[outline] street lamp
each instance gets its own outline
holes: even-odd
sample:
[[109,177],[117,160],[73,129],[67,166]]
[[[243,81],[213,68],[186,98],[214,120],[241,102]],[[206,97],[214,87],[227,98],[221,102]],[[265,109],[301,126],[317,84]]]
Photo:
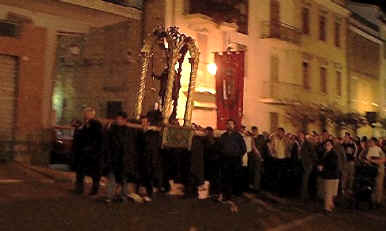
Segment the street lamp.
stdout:
[[207,69],[210,74],[214,76],[215,74],[216,76],[217,70],[217,65],[215,63],[211,63],[207,65]]

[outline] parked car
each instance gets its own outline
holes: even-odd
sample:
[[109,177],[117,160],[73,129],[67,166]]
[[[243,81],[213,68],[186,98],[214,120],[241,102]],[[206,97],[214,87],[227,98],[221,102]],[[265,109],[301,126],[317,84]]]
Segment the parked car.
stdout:
[[73,140],[74,128],[69,126],[68,127],[62,126],[58,126],[53,128],[54,136],[53,143],[54,141],[53,147],[50,154],[50,164],[61,164],[68,165],[72,170],[73,166],[73,161],[72,144]]

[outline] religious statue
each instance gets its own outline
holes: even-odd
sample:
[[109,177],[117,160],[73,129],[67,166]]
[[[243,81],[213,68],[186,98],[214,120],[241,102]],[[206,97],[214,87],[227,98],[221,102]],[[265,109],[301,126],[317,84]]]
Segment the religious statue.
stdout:
[[[168,82],[169,72],[172,71],[176,72],[175,74],[175,78],[173,82],[172,94],[171,98],[173,103],[173,109],[169,119],[169,123],[176,120],[178,103],[179,92],[181,88],[182,66],[186,55],[188,51],[188,46],[186,45],[182,47],[180,51],[178,60],[177,62],[178,66],[178,70],[170,70],[169,61],[170,63],[170,52],[168,52],[168,48],[164,48],[163,39],[164,34],[160,34],[160,40],[159,44],[162,50],[166,50],[166,64],[164,69],[161,74],[157,75],[153,70],[152,76],[153,80],[159,80],[160,82],[159,98],[157,104],[159,108],[164,109],[166,105],[165,104],[166,91]],[[154,58],[153,61],[154,63]]]
[[189,51],[190,57],[189,61],[191,65],[190,71],[189,86],[187,93],[187,100],[184,118],[184,126],[190,126],[193,103],[192,95],[195,87],[195,81],[197,74],[199,59],[199,50],[193,38],[179,32],[177,27],[171,27],[165,30],[163,27],[157,27],[147,38],[141,51],[143,58],[142,70],[136,108],[136,118],[139,118],[142,112],[142,104],[144,96],[144,91],[146,87],[146,81],[147,73],[149,69],[149,65],[154,65],[150,68],[152,79],[160,81],[160,89],[158,93],[158,99],[155,103],[162,114],[164,125],[171,124],[171,121],[175,121],[177,117],[178,100],[181,87],[181,82],[183,63]]

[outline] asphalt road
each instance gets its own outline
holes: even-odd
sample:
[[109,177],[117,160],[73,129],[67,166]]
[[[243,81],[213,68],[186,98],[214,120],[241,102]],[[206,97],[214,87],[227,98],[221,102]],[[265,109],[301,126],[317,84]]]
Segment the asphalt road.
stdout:
[[0,231],[12,231],[37,230],[41,231],[66,230],[87,230],[98,231],[131,230],[142,231],[149,230],[162,231],[185,230],[220,231],[285,230],[319,230],[324,231],[347,230],[372,230],[377,231],[384,230],[386,226],[386,210],[358,211],[339,209],[334,216],[325,216],[319,212],[321,206],[317,204],[304,205],[295,201],[285,201],[275,202],[261,198],[255,198],[251,195],[237,199],[240,209],[239,214],[233,214],[227,205],[216,203],[210,200],[199,200],[174,198],[161,194],[156,194],[153,202],[149,204],[136,204],[132,202],[105,204],[97,197],[79,196],[71,192],[72,187],[71,183],[57,183],[38,174],[27,170],[15,164],[0,164]]

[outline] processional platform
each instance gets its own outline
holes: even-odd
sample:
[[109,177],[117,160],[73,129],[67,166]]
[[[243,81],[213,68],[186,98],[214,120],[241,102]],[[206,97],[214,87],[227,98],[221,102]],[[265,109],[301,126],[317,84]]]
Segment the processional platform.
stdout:
[[[194,132],[191,126],[191,122],[193,105],[193,97],[197,75],[200,54],[199,49],[194,39],[191,37],[179,32],[178,27],[172,27],[165,29],[161,27],[157,27],[145,40],[141,53],[143,59],[142,64],[141,76],[137,96],[137,101],[135,111],[135,116],[138,121],[141,118],[146,86],[146,80],[149,70],[149,65],[154,54],[154,47],[164,44],[164,49],[167,57],[166,66],[169,67],[163,81],[165,85],[163,93],[159,95],[161,99],[160,111],[162,115],[162,123],[158,125],[162,139],[162,148],[182,148],[191,149]],[[179,99],[174,96],[173,91],[176,85],[175,80],[180,81],[182,69],[182,62],[189,51],[190,56],[189,61],[191,65],[187,97],[185,108],[184,119],[183,126],[175,126],[170,124],[172,114],[176,109],[176,101]]]

